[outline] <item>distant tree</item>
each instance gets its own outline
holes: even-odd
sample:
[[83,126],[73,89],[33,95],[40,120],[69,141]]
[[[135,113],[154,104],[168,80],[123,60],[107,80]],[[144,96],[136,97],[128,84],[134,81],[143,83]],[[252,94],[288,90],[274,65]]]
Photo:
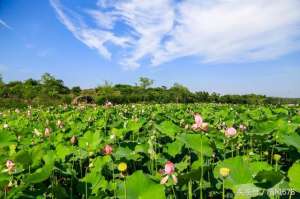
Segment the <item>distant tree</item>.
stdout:
[[64,82],[61,80],[55,78],[55,77],[48,73],[44,73],[46,74],[43,74],[40,81],[42,85],[42,92],[47,95],[51,97],[56,97],[60,94],[68,94],[69,90],[68,88],[64,86]]
[[170,89],[171,92],[174,97],[175,97],[176,103],[183,102],[187,102],[189,97],[191,94],[191,93],[188,88],[178,83],[174,83],[174,84]]
[[3,97],[4,96],[6,92],[5,85],[2,78],[2,76],[0,73],[0,97]]
[[96,90],[97,94],[102,96],[105,100],[106,101],[108,101],[115,97],[120,95],[120,91],[114,89],[113,83],[106,80],[105,80],[104,84],[96,88]]
[[2,78],[2,74],[0,74],[0,85],[3,85],[4,83]]
[[24,81],[23,86],[23,95],[25,99],[26,100],[30,103],[33,102],[31,101],[41,93],[39,92],[41,88],[40,85],[38,81],[30,78],[30,79]]
[[77,95],[79,95],[81,91],[81,88],[78,86],[73,87],[71,89],[71,93]]
[[300,98],[282,98],[268,97],[261,95],[252,94],[244,95],[221,95],[217,93],[199,92],[192,92],[186,87],[176,82],[169,90],[166,86],[156,87],[151,87],[153,80],[145,77],[141,77],[136,85],[120,84],[115,85],[108,81],[105,81],[103,85],[99,86],[95,89],[82,89],[79,87],[74,87],[71,89],[65,86],[63,81],[56,78],[49,73],[45,73],[40,80],[29,79],[24,81],[15,81],[4,83],[0,73],[0,107],[12,107],[16,106],[23,107],[29,104],[32,105],[55,105],[59,104],[70,103],[74,97],[80,94],[86,96],[90,96],[97,100],[97,104],[102,104],[108,100],[114,103],[126,104],[127,103],[138,103],[142,102],[147,103],[165,103],[176,102],[181,103],[204,102],[230,103],[239,104],[300,104]]
[[154,82],[155,81],[146,77],[140,77],[139,80],[140,86],[145,89],[151,86],[151,84],[152,86]]
[[219,102],[220,94],[214,92],[210,95],[209,99],[210,97],[210,102]]
[[201,91],[203,92],[196,92],[195,95],[196,101],[201,102],[208,102],[209,100],[209,93],[207,92]]

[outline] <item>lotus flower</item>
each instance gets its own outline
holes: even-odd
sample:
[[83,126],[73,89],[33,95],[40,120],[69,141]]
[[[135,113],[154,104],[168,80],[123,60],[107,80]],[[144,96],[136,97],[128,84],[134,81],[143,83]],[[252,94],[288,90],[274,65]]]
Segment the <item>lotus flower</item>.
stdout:
[[127,164],[123,162],[121,162],[118,166],[118,170],[121,172],[125,172],[127,169]]
[[46,128],[44,134],[45,137],[49,137],[51,132],[51,129],[50,128]]
[[222,177],[225,178],[229,175],[230,171],[230,169],[229,168],[223,167],[224,168],[220,168],[219,172]]
[[6,163],[6,165],[8,173],[10,173],[14,171],[15,169],[15,165],[13,161],[9,160],[7,160]]
[[225,131],[225,136],[228,137],[232,137],[236,135],[237,133],[236,129],[233,127],[229,127],[231,128],[227,128]]
[[196,131],[199,130],[207,131],[208,129],[208,123],[203,122],[203,119],[200,114],[198,114],[198,113],[194,115],[195,121],[196,122],[192,125],[192,129]]
[[170,176],[171,177],[172,177],[174,184],[177,184],[178,181],[176,176],[174,175],[175,171],[175,166],[171,161],[167,161],[165,165],[165,167],[163,171],[163,175],[167,175],[164,177],[163,177],[160,183],[161,184],[166,184]]
[[110,145],[106,145],[103,150],[103,153],[106,155],[111,155],[113,150],[113,149]]

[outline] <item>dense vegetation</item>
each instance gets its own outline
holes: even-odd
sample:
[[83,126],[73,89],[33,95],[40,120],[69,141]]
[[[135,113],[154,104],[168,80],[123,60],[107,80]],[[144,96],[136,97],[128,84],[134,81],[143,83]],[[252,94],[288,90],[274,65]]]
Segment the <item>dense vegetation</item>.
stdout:
[[47,105],[70,104],[75,97],[81,95],[87,95],[93,97],[98,104],[102,104],[107,100],[112,102],[115,104],[138,103],[183,103],[206,102],[226,103],[247,104],[298,104],[300,99],[276,98],[252,94],[246,95],[221,95],[216,93],[200,92],[192,92],[184,86],[176,83],[170,88],[164,86],[158,87],[152,87],[153,81],[145,77],[141,77],[136,85],[112,84],[108,82],[94,89],[86,89],[82,90],[78,87],[69,88],[65,86],[63,81],[58,79],[47,73],[42,76],[40,80],[29,79],[24,81],[15,81],[4,84],[0,76],[0,107],[23,107],[29,105]]
[[169,104],[167,105],[121,105],[101,107],[81,106],[60,106],[44,108],[33,108],[10,110],[5,110],[0,113],[0,198],[108,198],[143,199],[184,198],[291,198],[295,199],[300,197],[300,107],[204,104]]

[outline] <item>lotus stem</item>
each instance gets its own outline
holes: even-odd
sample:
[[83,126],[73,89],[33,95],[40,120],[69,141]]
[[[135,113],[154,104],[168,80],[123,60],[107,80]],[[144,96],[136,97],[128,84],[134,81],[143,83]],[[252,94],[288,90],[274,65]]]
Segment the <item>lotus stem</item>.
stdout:
[[225,199],[225,181],[223,178],[222,183],[222,199]]
[[124,198],[127,199],[127,193],[126,182],[126,178],[125,176],[123,183],[124,181]]

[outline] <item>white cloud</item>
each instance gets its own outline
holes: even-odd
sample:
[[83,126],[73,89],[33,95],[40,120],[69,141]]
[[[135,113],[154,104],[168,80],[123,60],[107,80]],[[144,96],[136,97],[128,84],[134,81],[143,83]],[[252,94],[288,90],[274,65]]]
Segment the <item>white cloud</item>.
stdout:
[[0,19],[0,28],[2,26],[8,29],[12,29],[6,22]]
[[[87,25],[78,14],[63,7],[58,0],[50,0],[59,17],[60,21],[73,33],[75,37],[91,48],[97,49],[103,56],[109,58],[111,54],[106,44],[111,43],[121,46],[123,54],[120,62],[127,67],[136,68],[140,66],[140,62],[145,58],[149,58],[152,65],[158,65],[185,56],[197,56],[201,62],[241,62],[274,59],[293,51],[300,49],[300,0],[213,0],[209,1],[189,0],[182,1],[170,0],[153,0],[149,1],[133,0],[99,0],[96,8],[87,10],[84,14],[95,22],[96,26]],[[120,24],[124,28],[119,28]]]
[[128,40],[127,38],[120,37],[116,37],[112,32],[106,31],[100,29],[92,28],[86,25],[82,20],[79,15],[62,6],[59,1],[60,0],[50,0],[50,2],[52,6],[55,10],[58,16],[60,21],[65,25],[68,30],[72,32],[75,37],[86,45],[90,48],[98,50],[98,52],[106,58],[110,59],[111,58],[111,54],[104,45],[105,45],[106,42],[111,42],[117,45],[124,46]]

